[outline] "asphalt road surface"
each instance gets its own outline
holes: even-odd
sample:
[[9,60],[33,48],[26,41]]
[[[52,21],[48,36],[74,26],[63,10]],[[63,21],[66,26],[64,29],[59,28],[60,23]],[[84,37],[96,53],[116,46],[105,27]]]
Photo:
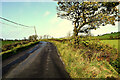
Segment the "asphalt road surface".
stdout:
[[66,72],[63,62],[61,60],[59,55],[58,54],[57,49],[52,43],[48,42],[42,42],[41,40],[41,42],[32,48],[28,51],[20,53],[13,57],[4,61],[3,60],[2,71],[2,77],[5,78],[70,78],[69,74]]

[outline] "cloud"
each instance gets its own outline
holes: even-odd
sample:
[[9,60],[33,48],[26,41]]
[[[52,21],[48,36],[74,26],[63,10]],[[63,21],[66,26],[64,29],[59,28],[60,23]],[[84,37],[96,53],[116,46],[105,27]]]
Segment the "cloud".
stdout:
[[[74,25],[72,25],[72,22],[68,20],[64,19],[57,18],[56,16],[54,17],[50,20],[50,22],[52,26],[50,31],[49,32],[50,35],[54,37],[58,37],[56,38],[60,37],[64,37],[67,36],[68,32],[70,31],[72,34],[73,32]],[[105,26],[99,26],[101,27],[96,30],[91,30],[91,33],[96,36],[99,34],[103,34],[107,33],[116,32],[118,31],[118,22],[114,23],[117,24],[115,26],[109,25],[109,24]]]
[[44,14],[45,17],[49,15],[51,13],[48,11],[47,10]]
[[61,19],[59,18],[55,17],[51,19],[51,23],[53,27],[54,26],[54,28],[52,28],[49,32],[50,35],[54,37],[58,37],[56,38],[60,37],[64,37],[67,36],[68,32],[71,32],[71,34],[73,30],[73,26],[71,21],[65,19]]
[[96,36],[99,35],[106,34],[107,33],[116,32],[120,31],[118,27],[119,22],[115,22],[115,26],[111,25],[112,24],[108,24],[105,26],[99,26],[101,27],[96,30],[92,30],[91,33]]
[[55,24],[60,22],[60,20],[63,20],[57,17],[57,13],[50,21],[51,24]]

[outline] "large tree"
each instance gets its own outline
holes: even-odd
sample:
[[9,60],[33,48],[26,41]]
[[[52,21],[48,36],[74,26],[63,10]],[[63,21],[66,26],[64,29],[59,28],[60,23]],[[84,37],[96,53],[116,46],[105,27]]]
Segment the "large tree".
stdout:
[[[115,21],[118,20],[118,15],[119,11],[116,6],[119,5],[119,2],[58,2],[57,11],[59,12],[57,13],[58,17],[60,17],[64,19],[67,19],[72,21],[74,25],[74,36],[78,36],[78,34],[79,32],[84,33],[88,33],[91,29],[95,29],[99,28],[100,25],[106,26],[104,25],[110,24],[115,25]],[[84,26],[87,25],[86,27]]]

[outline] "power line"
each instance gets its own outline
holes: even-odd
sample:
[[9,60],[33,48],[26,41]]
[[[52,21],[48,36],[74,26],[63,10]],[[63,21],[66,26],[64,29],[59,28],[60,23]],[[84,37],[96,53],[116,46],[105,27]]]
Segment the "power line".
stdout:
[[21,24],[18,23],[7,19],[0,17],[0,19],[7,21],[20,26],[27,27],[31,27],[33,26],[28,26]]
[[[12,27],[17,27],[19,26],[12,25],[2,22],[0,22],[1,24],[6,25]],[[29,27],[32,28],[34,27]]]
[[[17,25],[26,27],[33,28],[32,26],[28,26],[21,24],[18,23],[4,18],[0,17],[0,19],[10,22]],[[36,29],[34,25],[35,35],[37,35]],[[0,23],[11,26],[11,25],[4,23],[0,22]]]
[[11,25],[6,23],[0,22],[2,24],[13,27],[17,27],[18,26]]

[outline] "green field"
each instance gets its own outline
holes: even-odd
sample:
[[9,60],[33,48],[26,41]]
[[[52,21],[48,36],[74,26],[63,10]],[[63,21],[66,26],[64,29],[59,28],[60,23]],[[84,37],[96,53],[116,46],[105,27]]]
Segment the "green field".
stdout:
[[2,41],[2,46],[3,46],[7,44],[11,44],[19,42],[22,42],[20,41]]
[[106,44],[108,44],[118,49],[118,47],[120,40],[102,40],[100,41]]
[[[34,41],[36,42],[31,42],[24,44],[22,44],[18,46],[14,47],[14,46],[9,50],[4,51],[0,53],[1,56],[2,54],[2,60],[3,60],[11,56],[16,54],[20,51],[26,50],[27,49],[39,43],[39,41]],[[21,42],[19,41],[14,41],[12,42],[11,40],[11,43],[9,43],[9,40],[8,43],[9,44],[11,44],[17,42]],[[7,43],[7,42],[6,41],[6,43]]]
[[120,34],[120,32],[114,32],[116,33],[106,34],[99,36],[93,36],[90,38],[95,39],[100,39],[105,40],[110,39],[110,35],[111,36],[114,38],[118,38]]

